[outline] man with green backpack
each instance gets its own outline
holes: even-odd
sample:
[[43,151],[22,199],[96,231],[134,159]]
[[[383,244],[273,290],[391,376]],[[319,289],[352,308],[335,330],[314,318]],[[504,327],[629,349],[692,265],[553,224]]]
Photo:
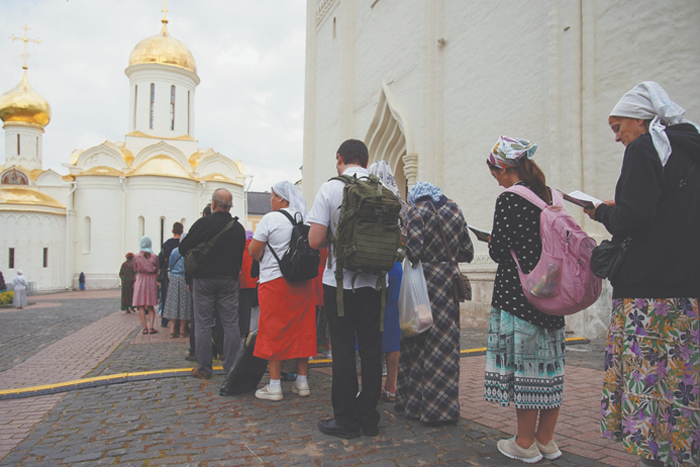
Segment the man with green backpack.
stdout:
[[[380,417],[377,409],[382,383],[381,319],[386,296],[386,273],[392,269],[400,254],[400,234],[398,218],[400,209],[398,198],[381,185],[381,181],[367,171],[369,156],[367,147],[362,141],[350,139],[342,143],[336,154],[336,167],[339,177],[335,177],[322,185],[317,194],[308,220],[310,224],[309,243],[312,248],[319,249],[329,246],[328,264],[323,276],[324,301],[331,338],[333,358],[332,402],[334,417],[318,423],[320,431],[328,435],[348,439],[364,436],[377,436]],[[361,362],[362,389],[360,393],[355,367],[355,344],[357,340]]]

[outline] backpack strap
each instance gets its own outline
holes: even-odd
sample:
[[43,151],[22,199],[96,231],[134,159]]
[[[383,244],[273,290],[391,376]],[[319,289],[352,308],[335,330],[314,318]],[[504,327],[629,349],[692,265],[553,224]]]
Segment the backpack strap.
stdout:
[[[338,317],[344,317],[344,302],[343,297],[344,289],[343,291],[344,277],[342,268],[338,267],[336,248],[331,248],[335,243],[337,239],[332,233],[332,230],[329,224],[328,231],[328,236],[330,241],[328,243],[328,261],[327,266],[331,266],[331,254],[335,255],[336,261],[336,267],[334,274],[336,281],[336,297]],[[340,175],[336,177],[332,177],[329,181],[336,180],[343,182],[346,186],[349,183],[353,183],[353,179],[357,179],[357,176]],[[339,217],[338,225],[342,221]],[[341,209],[339,205],[338,209]]]
[[[278,212],[284,214],[292,224],[293,226],[297,225],[297,223],[293,217],[288,213],[281,209],[276,211],[271,211],[274,212]],[[281,266],[280,261],[280,259],[274,250],[271,246],[269,242],[266,242],[266,244],[269,249],[277,261],[280,266]],[[303,222],[303,217],[302,220]]]
[[232,219],[226,226],[209,241],[210,247],[213,248],[217,242],[220,236],[227,231],[235,224],[238,219],[238,217],[236,216],[232,218]]
[[[523,185],[514,185],[504,191],[516,193],[536,206],[543,210],[550,206],[530,189]],[[560,195],[556,191],[550,189],[550,193],[552,197],[552,206],[563,206],[563,201]]]

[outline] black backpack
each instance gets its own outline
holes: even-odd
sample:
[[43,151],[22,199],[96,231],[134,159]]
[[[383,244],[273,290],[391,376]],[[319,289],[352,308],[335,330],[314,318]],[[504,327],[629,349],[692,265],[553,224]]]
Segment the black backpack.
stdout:
[[[284,278],[289,282],[300,282],[312,279],[318,276],[318,270],[320,259],[320,252],[310,247],[308,240],[308,236],[310,227],[304,224],[300,213],[296,213],[294,218],[284,210],[279,210],[279,212],[285,215],[293,225],[289,248],[281,260],[269,243],[266,244],[278,262]],[[296,220],[297,214],[302,220]]]

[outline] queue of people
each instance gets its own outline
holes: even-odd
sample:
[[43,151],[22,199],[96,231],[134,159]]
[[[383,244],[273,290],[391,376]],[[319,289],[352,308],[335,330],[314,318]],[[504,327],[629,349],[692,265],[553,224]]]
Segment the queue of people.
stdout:
[[[422,263],[433,321],[431,328],[415,337],[400,336],[397,299],[401,281],[401,259],[379,274],[339,267],[336,244],[346,181],[336,177],[320,186],[310,213],[298,188],[283,180],[271,189],[271,212],[265,215],[251,238],[230,214],[231,194],[223,189],[214,191],[211,214],[197,221],[169,257],[170,285],[164,316],[180,323],[179,333],[185,334],[184,322],[193,318],[198,366],[191,374],[202,379],[211,377],[211,339],[215,311],[223,324],[223,369],[230,372],[241,339],[249,331],[250,309],[256,295],[260,308],[255,356],[269,361],[270,382],[254,393],[259,400],[282,401],[281,362],[296,359],[298,375],[291,392],[309,397],[308,360],[320,351],[332,351],[332,417],[317,423],[321,433],[346,439],[379,435],[379,400],[392,402],[395,411],[428,425],[454,424],[459,421],[460,313],[457,277],[459,263],[470,262],[475,254],[463,211],[438,187],[425,181],[412,185],[403,201],[388,163],[381,161],[368,168],[369,152],[362,140],[346,140],[335,153],[337,174],[363,179],[373,176],[400,201],[399,225],[401,241],[397,250],[413,264]],[[684,110],[673,102],[658,84],[645,81],[623,96],[613,109],[607,122],[626,150],[613,201],[606,201],[584,211],[611,232],[613,245],[626,245],[620,270],[612,277],[613,307],[605,356],[605,382],[602,389],[601,435],[619,441],[645,465],[687,466],[700,464],[700,329],[698,303],[700,296],[700,245],[693,237],[700,227],[700,169],[700,138],[697,125],[683,119]],[[565,356],[565,318],[545,313],[529,302],[519,275],[532,272],[542,255],[541,206],[553,206],[554,196],[534,158],[538,145],[525,139],[501,136],[486,157],[487,169],[502,188],[520,187],[531,191],[543,204],[537,205],[509,189],[497,197],[488,248],[490,256],[498,265],[491,302],[484,383],[485,400],[515,408],[516,436],[498,442],[498,450],[507,457],[530,463],[562,456],[555,439],[557,419],[564,400]],[[139,253],[122,265],[122,310],[138,307],[144,334],[154,332],[155,279],[159,268],[148,237],[142,238]],[[293,218],[309,225],[308,242],[312,248],[327,252],[316,280],[289,282],[282,273],[278,259],[290,246]],[[191,278],[180,264],[191,249],[211,241],[213,253]],[[135,273],[133,300],[129,301],[131,269]],[[251,276],[253,260],[259,261],[259,278]],[[360,358],[361,386],[356,373],[356,348]],[[386,380],[382,379],[382,359],[386,361]]]

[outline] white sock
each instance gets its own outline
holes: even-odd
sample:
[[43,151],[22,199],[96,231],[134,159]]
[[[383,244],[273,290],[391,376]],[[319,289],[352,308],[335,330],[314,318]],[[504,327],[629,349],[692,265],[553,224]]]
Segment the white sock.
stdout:
[[271,378],[269,383],[270,389],[276,388],[280,388],[281,386],[280,380],[273,380]]
[[306,382],[307,382],[307,375],[298,375],[296,381],[301,383]]

